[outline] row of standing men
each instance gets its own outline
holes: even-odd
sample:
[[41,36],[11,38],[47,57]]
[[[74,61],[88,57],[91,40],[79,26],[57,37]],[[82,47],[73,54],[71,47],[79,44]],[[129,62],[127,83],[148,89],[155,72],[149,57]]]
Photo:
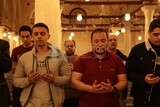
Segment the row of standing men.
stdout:
[[[14,74],[13,81],[13,107],[60,107],[107,107],[105,106],[114,107],[126,107],[127,83],[127,79],[133,83],[131,91],[131,95],[134,99],[133,103],[133,107],[157,107],[160,103],[158,100],[160,97],[159,91],[160,87],[160,70],[159,72],[160,64],[160,19],[154,19],[150,24],[148,32],[149,38],[148,40],[133,47],[128,57],[128,58],[120,52],[117,48],[117,37],[113,35],[108,35],[104,29],[100,28],[94,30],[91,35],[91,39],[92,51],[88,52],[81,56],[76,55],[75,52],[76,44],[74,40],[66,40],[64,44],[66,54],[64,56],[58,49],[47,42],[50,36],[48,26],[43,23],[38,23],[34,25],[32,29],[26,25],[22,26],[19,30],[19,34],[23,44],[13,49],[11,58],[12,60],[12,70]],[[8,107],[11,101],[10,101],[8,96],[7,85],[3,74],[11,68],[11,63],[7,65],[1,61],[1,66],[2,72],[0,76],[2,77],[0,87],[6,87],[4,88],[0,88],[0,103],[4,107]],[[9,50],[9,43],[5,41],[7,45],[7,48],[2,41],[1,49],[2,53],[8,54],[3,49]],[[9,69],[3,71],[4,66]],[[126,61],[125,68],[123,61]],[[65,97],[64,94],[64,88],[65,90]]]

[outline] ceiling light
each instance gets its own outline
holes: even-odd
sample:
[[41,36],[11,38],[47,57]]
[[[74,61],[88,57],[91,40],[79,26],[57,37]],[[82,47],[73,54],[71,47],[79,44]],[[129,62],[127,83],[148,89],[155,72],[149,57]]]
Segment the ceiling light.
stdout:
[[119,30],[115,32],[116,36],[120,35],[120,34]]
[[13,39],[14,41],[18,41],[18,36],[14,36]]
[[121,32],[124,33],[125,33],[126,29],[123,27],[122,29],[121,27]]
[[69,40],[72,40],[73,37],[71,36],[69,36]]
[[126,13],[125,16],[125,20],[127,21],[131,20],[129,19],[131,18],[129,13]]
[[3,34],[3,37],[7,37],[7,33],[5,31]]
[[138,40],[142,40],[142,36],[138,36]]
[[82,19],[82,14],[80,13],[78,14],[77,15],[77,19],[78,21],[82,21],[83,17]]
[[69,35],[73,37],[74,36],[74,32],[70,32],[72,33]]
[[8,39],[11,39],[13,37],[10,35],[8,35]]
[[88,2],[89,1],[91,0],[84,0]]

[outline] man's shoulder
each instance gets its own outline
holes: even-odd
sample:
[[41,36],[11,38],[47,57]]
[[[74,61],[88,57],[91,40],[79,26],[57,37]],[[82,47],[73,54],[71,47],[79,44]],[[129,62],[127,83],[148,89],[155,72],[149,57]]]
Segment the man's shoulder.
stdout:
[[141,42],[143,43],[140,43],[132,47],[132,51],[142,51],[146,50],[145,42]]
[[8,48],[9,46],[9,42],[5,40],[1,39],[0,40],[0,49]]
[[79,58],[80,56],[76,54],[74,54],[74,57]]
[[12,49],[15,50],[19,50],[23,48],[23,47],[24,46],[20,45]]
[[8,41],[1,39],[0,40],[1,45],[3,43],[10,43]]
[[122,52],[118,49],[117,50],[116,55],[117,55],[123,60],[127,60],[127,56]]
[[93,52],[92,51],[85,53],[78,57],[81,59],[86,59],[94,57],[93,56]]
[[34,56],[33,55],[32,51],[28,51],[28,52],[23,53],[20,57],[24,59],[26,59],[30,56]]
[[145,42],[141,42],[143,43],[140,43],[134,46],[133,48],[145,47]]

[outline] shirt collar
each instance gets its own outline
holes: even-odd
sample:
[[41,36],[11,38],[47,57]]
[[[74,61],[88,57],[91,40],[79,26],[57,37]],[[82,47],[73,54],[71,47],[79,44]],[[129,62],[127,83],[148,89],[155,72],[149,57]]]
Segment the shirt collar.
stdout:
[[[91,55],[92,59],[101,60],[96,57],[94,52],[92,51],[91,50]],[[104,57],[105,58],[100,59],[103,60],[107,60],[105,59],[109,58],[110,55],[108,51],[107,51]]]
[[147,50],[150,51],[150,50],[154,52],[155,52],[151,45],[149,41],[149,38],[146,42],[145,40],[145,45]]

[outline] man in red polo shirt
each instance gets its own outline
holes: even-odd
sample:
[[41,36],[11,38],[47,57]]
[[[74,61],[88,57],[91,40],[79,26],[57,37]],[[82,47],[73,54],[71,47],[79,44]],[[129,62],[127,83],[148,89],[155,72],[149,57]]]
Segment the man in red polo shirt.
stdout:
[[80,98],[80,107],[120,107],[119,104],[119,91],[121,91],[125,89],[127,85],[126,71],[124,65],[122,61],[119,57],[112,53],[108,52],[106,48],[107,46],[107,42],[108,36],[107,32],[103,29],[102,28],[98,28],[92,32],[91,37],[92,51],[85,54],[81,56],[75,64],[74,67],[71,80],[74,87],[79,90],[81,91]]

